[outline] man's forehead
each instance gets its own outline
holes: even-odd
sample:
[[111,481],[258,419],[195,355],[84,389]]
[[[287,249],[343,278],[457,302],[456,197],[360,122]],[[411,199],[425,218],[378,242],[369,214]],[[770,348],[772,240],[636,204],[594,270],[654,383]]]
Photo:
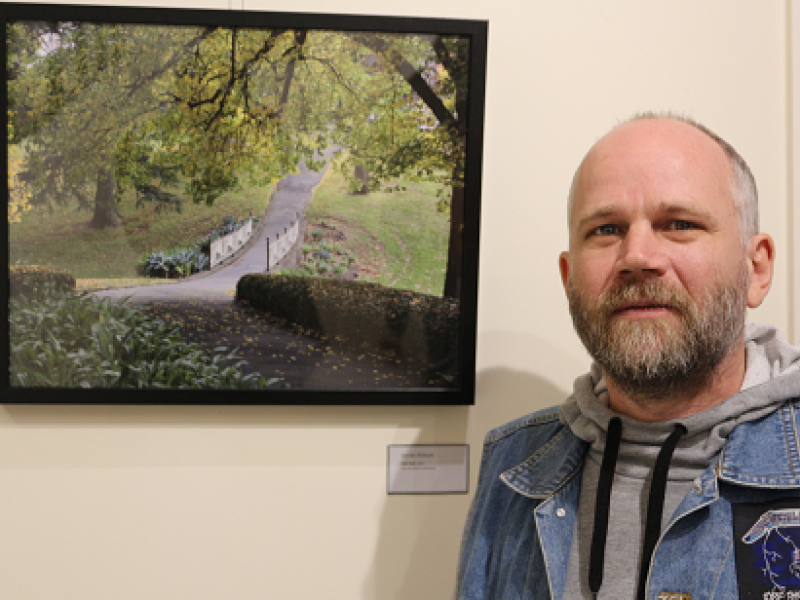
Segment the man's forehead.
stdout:
[[[599,140],[587,154],[576,173],[570,197],[570,223],[574,224],[575,212],[582,212],[583,200],[603,193],[605,188],[645,182],[650,188],[668,188],[664,192],[678,195],[658,197],[658,201],[691,201],[693,187],[702,185],[713,191],[715,196],[722,194],[730,199],[731,167],[724,151],[715,140],[691,125],[670,119],[641,119],[624,123]],[[685,187],[686,193],[676,192]]]

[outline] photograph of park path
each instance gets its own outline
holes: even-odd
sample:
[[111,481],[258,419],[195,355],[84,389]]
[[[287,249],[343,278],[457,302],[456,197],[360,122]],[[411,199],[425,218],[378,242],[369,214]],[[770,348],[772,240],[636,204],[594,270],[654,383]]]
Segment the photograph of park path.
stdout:
[[465,127],[457,115],[466,102],[468,41],[454,37],[297,30],[264,30],[22,20],[9,23],[9,236],[11,383],[19,387],[108,387],[293,390],[399,390],[456,388],[459,384],[458,360]]

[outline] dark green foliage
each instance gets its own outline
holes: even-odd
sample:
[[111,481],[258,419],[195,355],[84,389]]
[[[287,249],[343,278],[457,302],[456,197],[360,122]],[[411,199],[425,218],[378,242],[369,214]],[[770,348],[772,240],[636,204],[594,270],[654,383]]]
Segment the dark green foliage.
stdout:
[[59,291],[70,291],[75,289],[76,281],[72,274],[68,271],[47,266],[29,265],[12,265],[9,270],[10,294],[12,298],[22,294],[29,295],[48,285]]
[[315,280],[309,278],[286,275],[270,275],[247,274],[237,282],[235,301],[247,304],[253,308],[269,313],[277,318],[284,319],[302,327],[322,333],[322,325],[317,312],[317,305],[313,291]]
[[174,155],[166,153],[155,153],[154,149],[159,147],[160,140],[153,134],[137,140],[132,133],[127,133],[115,149],[115,178],[117,183],[116,196],[118,202],[129,187],[133,187],[136,193],[136,207],[141,208],[148,204],[154,205],[156,215],[170,209],[180,213],[182,209],[182,197],[168,190],[176,188],[180,184],[179,169],[167,161]]
[[204,352],[198,345],[182,341],[177,327],[165,325],[161,320],[150,318],[126,301],[99,300],[89,295],[58,291],[46,285],[35,293],[12,299],[9,306],[10,344],[10,379],[13,386],[40,387],[113,387],[132,388],[259,389],[274,382],[266,381],[259,374],[244,375],[242,371],[243,361],[236,361],[235,352],[219,347],[211,354]]
[[179,213],[181,212],[181,198],[175,194],[157,186],[152,184],[147,183],[138,185],[135,188],[137,196],[137,207],[141,208],[147,203],[152,203],[156,208],[156,214],[160,214],[163,210],[172,209]]
[[275,275],[248,274],[238,281],[235,300],[304,328],[349,346],[387,351],[433,364],[456,355],[459,319],[459,303],[457,299],[439,297],[389,288],[370,282],[299,277],[285,274]]

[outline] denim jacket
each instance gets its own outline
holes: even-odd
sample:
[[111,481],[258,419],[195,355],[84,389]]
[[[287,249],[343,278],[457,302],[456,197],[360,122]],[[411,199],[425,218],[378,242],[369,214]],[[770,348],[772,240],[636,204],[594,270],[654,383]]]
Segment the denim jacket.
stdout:
[[[588,446],[559,421],[556,407],[518,419],[492,431],[486,436],[477,491],[469,515],[462,546],[457,600],[557,600],[562,599],[580,489],[580,473]],[[693,488],[682,500],[656,546],[648,579],[647,599],[731,600],[739,597],[734,542],[733,507],[745,503],[763,504],[788,498],[800,498],[800,455],[797,425],[800,414],[800,398],[795,398],[761,420],[741,424],[732,431],[718,460],[697,479]]]

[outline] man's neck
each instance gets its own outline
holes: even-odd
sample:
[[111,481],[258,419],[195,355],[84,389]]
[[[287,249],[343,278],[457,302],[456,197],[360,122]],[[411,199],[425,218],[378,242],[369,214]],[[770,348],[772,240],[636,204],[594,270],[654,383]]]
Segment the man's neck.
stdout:
[[740,390],[745,374],[745,353],[744,344],[740,343],[737,348],[726,356],[704,386],[698,391],[682,394],[674,394],[660,398],[644,398],[624,392],[613,380],[606,376],[611,410],[615,412],[643,422],[657,422],[683,418],[715,406]]

